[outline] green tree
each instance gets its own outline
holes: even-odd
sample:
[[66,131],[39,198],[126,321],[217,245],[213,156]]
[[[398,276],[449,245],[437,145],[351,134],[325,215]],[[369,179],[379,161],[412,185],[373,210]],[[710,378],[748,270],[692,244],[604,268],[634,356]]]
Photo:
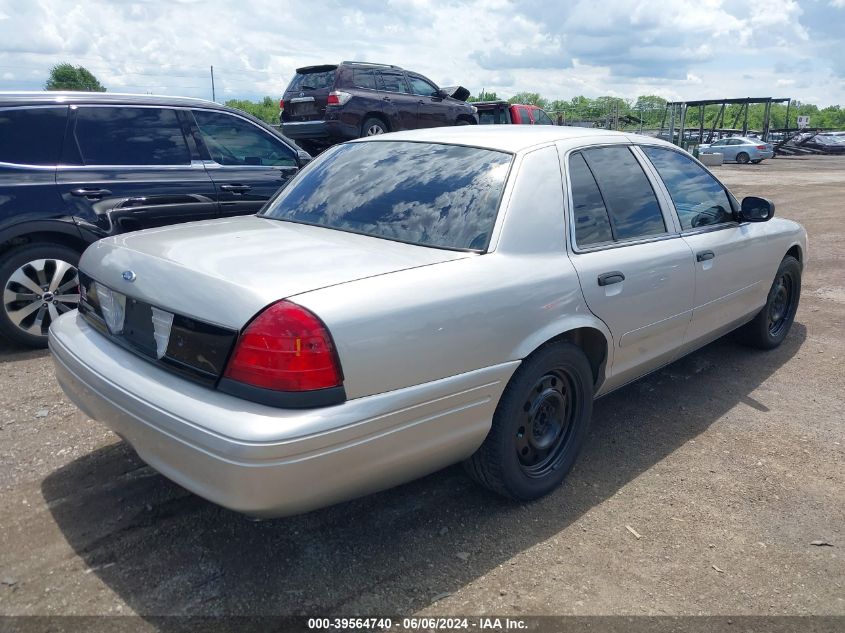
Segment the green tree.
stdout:
[[102,85],[92,73],[82,66],[75,67],[69,63],[62,63],[56,65],[51,69],[49,77],[45,84],[45,90],[64,90],[98,92],[106,92],[106,88]]
[[467,101],[469,102],[488,101],[495,101],[499,99],[496,92],[488,92],[482,89],[477,96],[470,96]]
[[270,124],[279,124],[279,107],[278,102],[269,96],[265,96],[261,101],[255,102],[243,99],[235,99],[224,102],[226,106],[238,109],[248,113]]
[[537,107],[545,108],[547,104],[547,100],[538,93],[528,92],[521,92],[508,99],[509,103],[515,104],[513,103],[539,106]]

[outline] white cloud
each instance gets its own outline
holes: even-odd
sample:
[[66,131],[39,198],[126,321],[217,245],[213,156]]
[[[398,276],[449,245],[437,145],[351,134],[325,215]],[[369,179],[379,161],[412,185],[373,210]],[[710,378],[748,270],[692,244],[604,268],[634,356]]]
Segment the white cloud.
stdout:
[[[830,24],[841,24],[843,1],[786,0],[773,10],[750,0],[681,0],[659,3],[648,0],[605,0],[599,7],[591,0],[551,5],[533,0],[299,0],[244,0],[236,5],[224,0],[149,0],[142,2],[35,0],[0,0],[0,89],[40,89],[52,64],[65,61],[86,66],[112,91],[151,92],[211,97],[209,66],[214,66],[217,98],[279,96],[297,67],[354,58],[396,64],[421,72],[442,85],[463,84],[474,92],[483,89],[509,95],[521,91],[539,92],[550,99],[609,94],[630,97],[647,93],[690,99],[765,93],[788,87],[794,97],[806,100],[826,85],[820,105],[845,102],[845,67],[841,55],[843,33]],[[812,71],[815,85],[802,89],[799,79]]]

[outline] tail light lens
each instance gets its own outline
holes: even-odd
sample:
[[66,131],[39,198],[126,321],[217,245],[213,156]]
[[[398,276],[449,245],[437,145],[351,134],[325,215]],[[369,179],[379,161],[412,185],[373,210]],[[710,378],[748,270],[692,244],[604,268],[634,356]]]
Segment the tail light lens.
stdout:
[[766,145],[759,145],[755,147],[757,148],[755,149],[761,150],[765,150],[767,149]]
[[280,110],[284,110],[284,100],[282,99],[280,99],[279,104],[279,108]]
[[224,374],[226,378],[257,387],[278,391],[297,392],[316,390],[340,386],[343,378],[339,362],[332,339],[326,327],[317,316],[297,304],[287,301],[279,301],[265,309],[247,327],[239,338]]
[[329,93],[327,100],[327,105],[343,105],[348,102],[352,98],[352,94],[342,91],[333,91]]

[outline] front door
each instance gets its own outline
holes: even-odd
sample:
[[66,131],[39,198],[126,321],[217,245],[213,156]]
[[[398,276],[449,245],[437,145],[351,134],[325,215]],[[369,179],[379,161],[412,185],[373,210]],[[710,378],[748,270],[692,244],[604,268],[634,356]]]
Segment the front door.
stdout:
[[379,74],[382,82],[382,98],[384,105],[383,111],[389,120],[390,131],[394,131],[418,128],[418,106],[419,96],[411,94],[403,72],[391,70],[380,70]]
[[98,234],[107,235],[189,221],[217,217],[217,196],[214,185],[200,161],[192,159],[192,139],[185,137],[185,122],[174,108],[125,106],[71,106],[71,119],[64,145],[63,159],[56,172],[56,180],[60,194],[73,215]]
[[654,166],[672,199],[680,224],[683,239],[692,251],[695,268],[695,293],[693,318],[686,337],[687,347],[692,348],[720,335],[734,326],[740,320],[759,309],[765,301],[770,281],[761,281],[771,274],[767,269],[765,226],[757,224],[738,224],[735,220],[730,199],[724,186],[707,171],[686,155],[669,148],[642,146],[642,150]]
[[454,122],[449,121],[449,105],[440,97],[438,87],[419,75],[408,73],[407,77],[412,93],[418,97],[418,127],[437,127],[449,125]]
[[614,338],[613,360],[608,376],[607,389],[613,389],[675,359],[691,318],[695,274],[689,247],[674,231],[674,226],[667,212],[661,208],[656,195],[638,160],[627,146],[617,145],[580,150],[569,155],[567,163],[573,253],[572,258],[588,308],[607,325]]
[[265,130],[244,118],[230,113],[208,110],[194,109],[193,115],[210,160],[205,162],[208,173],[215,185],[220,206],[220,214],[225,216],[256,213],[283,187],[298,170],[296,155],[293,149]]

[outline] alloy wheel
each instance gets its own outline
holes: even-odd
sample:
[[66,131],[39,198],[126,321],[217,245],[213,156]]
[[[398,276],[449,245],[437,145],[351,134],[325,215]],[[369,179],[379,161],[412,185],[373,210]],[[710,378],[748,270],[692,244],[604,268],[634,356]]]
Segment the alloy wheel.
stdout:
[[375,124],[369,127],[366,132],[366,136],[370,136],[379,135],[385,133],[384,129],[380,126]]
[[60,259],[37,259],[23,265],[13,272],[7,281],[3,293],[3,309],[7,318],[21,331],[34,336],[46,336],[51,323],[60,315],[76,308],[79,302],[79,289],[78,272],[75,266]]

